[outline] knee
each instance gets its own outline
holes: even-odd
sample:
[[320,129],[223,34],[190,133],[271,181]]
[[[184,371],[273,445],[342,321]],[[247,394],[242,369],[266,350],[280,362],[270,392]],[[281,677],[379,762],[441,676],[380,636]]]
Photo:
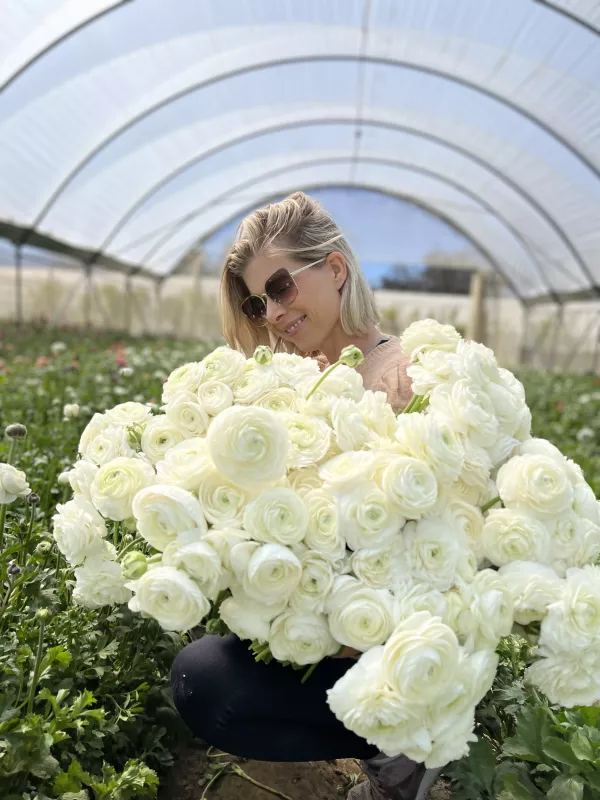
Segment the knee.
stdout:
[[195,736],[210,741],[212,731],[219,726],[226,715],[228,706],[227,697],[228,669],[223,662],[222,641],[218,636],[207,636],[186,646],[177,656],[172,666],[171,679],[174,703],[179,713]]

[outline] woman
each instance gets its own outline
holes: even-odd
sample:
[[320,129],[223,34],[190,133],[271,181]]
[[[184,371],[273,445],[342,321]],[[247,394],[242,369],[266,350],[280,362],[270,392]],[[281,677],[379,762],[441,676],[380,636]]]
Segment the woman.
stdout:
[[[301,192],[253,213],[243,221],[225,263],[221,285],[221,307],[225,339],[249,357],[260,343],[334,363],[345,345],[354,344],[362,350],[366,360],[358,368],[366,388],[385,392],[395,411],[405,406],[411,395],[406,358],[397,339],[380,333],[378,310],[353,253],[336,224],[320,204]],[[256,664],[247,644],[231,634],[224,638],[208,635],[184,648],[175,661],[172,678],[176,707],[195,735],[225,752],[254,759],[273,761],[311,761],[351,757],[363,759],[368,781],[351,790],[349,800],[409,800],[425,798],[435,777],[405,757],[386,758],[364,740],[349,731],[337,720],[326,703],[326,691],[353,665],[356,654],[347,647],[338,658],[323,661],[304,685],[300,683],[301,674],[276,662]]]

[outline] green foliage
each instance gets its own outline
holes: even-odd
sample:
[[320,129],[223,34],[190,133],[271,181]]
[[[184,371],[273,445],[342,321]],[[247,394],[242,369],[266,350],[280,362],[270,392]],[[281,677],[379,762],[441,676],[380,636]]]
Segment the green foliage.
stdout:
[[[169,675],[173,659],[185,641],[180,635],[165,632],[152,620],[146,620],[124,608],[90,610],[72,603],[73,574],[54,546],[51,533],[56,504],[68,500],[71,491],[58,483],[58,475],[72,464],[81,432],[93,414],[125,400],[160,403],[162,382],[176,365],[201,358],[214,345],[192,343],[185,345],[171,341],[115,342],[102,337],[56,332],[53,338],[30,331],[0,338],[0,433],[8,423],[21,422],[28,428],[27,437],[15,443],[12,463],[26,472],[31,489],[41,497],[38,505],[30,507],[24,499],[3,507],[7,511],[0,557],[0,797],[4,800],[123,800],[156,796],[159,773],[171,764],[173,750],[189,736],[174,707],[170,696]],[[78,403],[81,415],[65,422],[62,411],[64,403]],[[9,441],[0,438],[0,462],[9,456]],[[53,356],[50,344],[59,338],[67,347]],[[134,375],[121,375],[120,366],[131,366]],[[120,525],[116,532],[118,539],[128,532]]]

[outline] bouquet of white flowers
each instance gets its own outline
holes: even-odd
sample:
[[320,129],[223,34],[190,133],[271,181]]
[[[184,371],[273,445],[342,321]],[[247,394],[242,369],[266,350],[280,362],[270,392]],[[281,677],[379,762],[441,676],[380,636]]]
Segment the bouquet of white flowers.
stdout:
[[[600,702],[600,568],[592,566],[600,554],[600,508],[580,469],[547,441],[530,438],[531,417],[520,381],[498,365],[491,350],[464,339],[452,328],[427,319],[409,326],[401,341],[410,358],[414,398],[397,418],[381,392],[365,391],[355,367],[363,356],[352,346],[322,375],[314,360],[259,347],[250,360],[226,346],[175,370],[164,384],[162,413],[155,414],[145,405],[129,401],[91,419],[80,440],[80,459],[66,476],[75,497],[60,507],[54,521],[54,538],[75,571],[74,600],[91,607],[128,602],[131,609],[155,618],[167,630],[186,631],[204,620],[209,630],[231,631],[249,642],[259,660],[276,659],[309,670],[347,646],[362,653],[358,661],[328,693],[329,706],[345,726],[389,755],[404,754],[433,768],[465,755],[473,736],[475,707],[492,685],[497,665],[496,647],[517,623],[540,637],[539,659],[530,669],[530,678],[554,701],[565,705]],[[124,528],[130,540],[116,552]],[[109,526],[115,531],[114,544],[108,542]]]

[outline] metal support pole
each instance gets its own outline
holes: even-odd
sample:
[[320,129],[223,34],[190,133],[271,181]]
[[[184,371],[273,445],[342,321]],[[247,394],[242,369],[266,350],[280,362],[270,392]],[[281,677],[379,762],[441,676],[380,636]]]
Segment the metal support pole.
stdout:
[[18,327],[22,327],[24,321],[23,316],[23,285],[22,262],[22,248],[20,244],[16,244],[15,247],[15,311],[16,323]]
[[591,371],[594,375],[597,371],[597,365],[598,357],[600,353],[600,315],[597,317],[598,321],[598,325],[597,327],[593,353],[591,367]]
[[133,320],[132,311],[132,298],[133,294],[132,289],[132,277],[131,272],[127,272],[125,279],[124,313],[124,327],[125,333],[130,334]]
[[559,335],[563,327],[564,317],[564,307],[562,303],[558,305],[555,321],[550,349],[548,355],[548,364],[547,369],[552,369],[556,367],[559,347]]
[[85,277],[85,287],[83,308],[84,316],[84,324],[88,331],[91,327],[91,315],[92,293],[92,267],[89,263],[84,265]]
[[486,339],[485,302],[484,298],[485,294],[485,276],[483,272],[474,272],[471,277],[470,293],[471,301],[471,307],[470,318],[467,333],[467,338],[477,342],[485,343]]
[[155,322],[156,328],[154,332],[159,336],[162,332],[161,320],[162,316],[158,313],[161,303],[161,296],[163,285],[163,280],[165,279],[158,277],[155,281],[154,287],[155,293],[155,306],[153,316]]

